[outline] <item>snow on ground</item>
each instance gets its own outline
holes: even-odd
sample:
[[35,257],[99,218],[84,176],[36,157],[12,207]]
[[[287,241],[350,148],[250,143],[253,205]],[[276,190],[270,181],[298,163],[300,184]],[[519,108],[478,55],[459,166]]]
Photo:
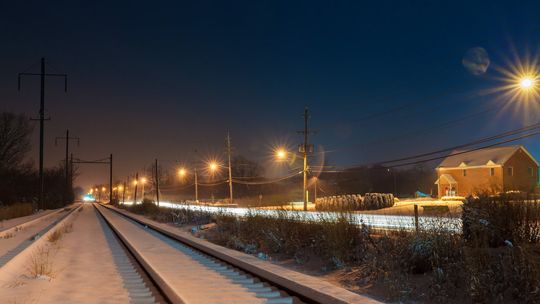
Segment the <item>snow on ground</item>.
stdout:
[[50,276],[46,275],[36,278],[32,278],[28,269],[32,264],[30,259],[14,268],[20,271],[16,274],[3,272],[0,268],[0,298],[2,303],[129,303],[128,293],[123,287],[122,280],[116,269],[113,258],[95,210],[91,205],[85,205],[81,212],[76,212],[67,224],[73,223],[71,232],[64,232],[61,239],[54,244],[45,240],[45,246],[49,253],[52,272]]
[[57,210],[47,210],[45,211],[41,211],[37,213],[30,215],[11,219],[0,221],[0,232],[32,220],[50,213],[55,211]]
[[[26,240],[30,238],[53,222],[64,214],[60,211],[59,213],[39,219],[36,221],[15,231],[0,233],[0,258],[4,255],[9,251],[13,249]],[[21,224],[27,221],[25,221],[19,223]]]

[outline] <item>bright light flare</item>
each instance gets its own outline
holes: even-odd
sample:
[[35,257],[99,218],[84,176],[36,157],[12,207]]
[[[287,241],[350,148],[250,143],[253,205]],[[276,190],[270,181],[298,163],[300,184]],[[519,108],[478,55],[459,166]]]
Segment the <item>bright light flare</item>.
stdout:
[[147,179],[143,177],[142,179],[141,177],[141,183],[144,184],[147,182]]
[[493,94],[496,99],[504,103],[500,115],[509,110],[514,116],[525,124],[530,123],[531,120],[536,120],[537,115],[540,114],[540,86],[538,85],[540,80],[540,51],[533,55],[525,51],[525,57],[520,57],[514,50],[513,59],[506,59],[504,67],[495,65],[494,67],[498,75],[494,78],[500,82],[497,86],[486,91],[487,94]]
[[211,173],[212,172],[216,172],[218,169],[219,165],[215,161],[211,161],[208,165],[208,167]]
[[535,79],[531,77],[527,76],[526,76],[522,78],[521,79],[519,82],[519,86],[523,89],[527,90],[533,88],[535,84]]
[[275,156],[278,161],[282,161],[287,159],[287,155],[288,155],[287,151],[283,148],[277,148],[275,152]]
[[184,168],[180,168],[178,171],[178,175],[181,177],[185,177],[187,173],[186,169]]
[[103,188],[101,189],[103,192],[107,190],[106,189],[105,187],[101,187]]

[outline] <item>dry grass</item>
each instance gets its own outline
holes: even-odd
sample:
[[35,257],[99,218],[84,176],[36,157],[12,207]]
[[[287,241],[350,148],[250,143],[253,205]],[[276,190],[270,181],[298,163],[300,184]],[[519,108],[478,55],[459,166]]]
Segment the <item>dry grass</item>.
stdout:
[[73,230],[73,223],[69,222],[71,223],[66,223],[62,225],[61,230],[64,233],[71,233]]
[[51,248],[47,246],[41,246],[36,249],[32,254],[30,258],[30,262],[28,266],[28,271],[32,277],[36,278],[44,276],[51,278],[54,276],[53,265],[53,258]]
[[62,229],[57,229],[48,235],[47,238],[48,242],[52,243],[56,243],[57,242],[62,238],[63,234],[63,233]]

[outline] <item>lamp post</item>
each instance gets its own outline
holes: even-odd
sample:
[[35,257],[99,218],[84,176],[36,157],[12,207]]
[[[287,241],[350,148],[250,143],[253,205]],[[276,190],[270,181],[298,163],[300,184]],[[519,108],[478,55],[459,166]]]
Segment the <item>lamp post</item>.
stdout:
[[[195,195],[195,202],[198,203],[198,178],[197,169],[198,168],[194,167],[194,177]],[[178,176],[182,179],[184,179],[188,173],[186,169],[182,167],[178,171]]]

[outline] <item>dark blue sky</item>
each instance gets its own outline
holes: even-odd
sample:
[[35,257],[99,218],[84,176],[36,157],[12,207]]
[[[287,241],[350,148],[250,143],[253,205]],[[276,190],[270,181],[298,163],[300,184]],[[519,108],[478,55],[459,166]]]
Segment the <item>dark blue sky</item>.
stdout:
[[[451,146],[532,123],[539,113],[517,109],[497,110],[498,95],[480,95],[484,89],[496,86],[494,65],[505,67],[504,58],[512,58],[512,48],[523,54],[527,51],[536,54],[540,40],[540,4],[536,1],[463,1],[372,1],[211,1],[98,2],[12,1],[0,4],[0,91],[1,109],[37,115],[39,98],[38,81],[24,79],[22,92],[16,92],[16,76],[44,56],[55,70],[69,74],[69,93],[64,95],[61,81],[47,81],[47,110],[52,119],[47,125],[46,165],[53,165],[63,158],[63,148],[54,146],[54,136],[61,136],[67,127],[81,138],[81,146],[74,151],[81,158],[99,158],[113,152],[117,159],[117,178],[122,178],[149,163],[155,158],[187,160],[196,146],[204,154],[223,152],[224,137],[229,128],[236,153],[255,159],[265,159],[271,144],[287,140],[293,146],[300,140],[295,131],[302,128],[301,114],[305,105],[312,111],[312,127],[319,131],[312,141],[328,151],[327,157],[333,164],[346,165],[368,163]],[[474,47],[487,49],[492,64],[484,75],[473,75],[464,68],[462,60],[468,50]],[[106,168],[83,168],[80,183],[105,181]],[[536,156],[540,157],[539,139],[522,141]]]

